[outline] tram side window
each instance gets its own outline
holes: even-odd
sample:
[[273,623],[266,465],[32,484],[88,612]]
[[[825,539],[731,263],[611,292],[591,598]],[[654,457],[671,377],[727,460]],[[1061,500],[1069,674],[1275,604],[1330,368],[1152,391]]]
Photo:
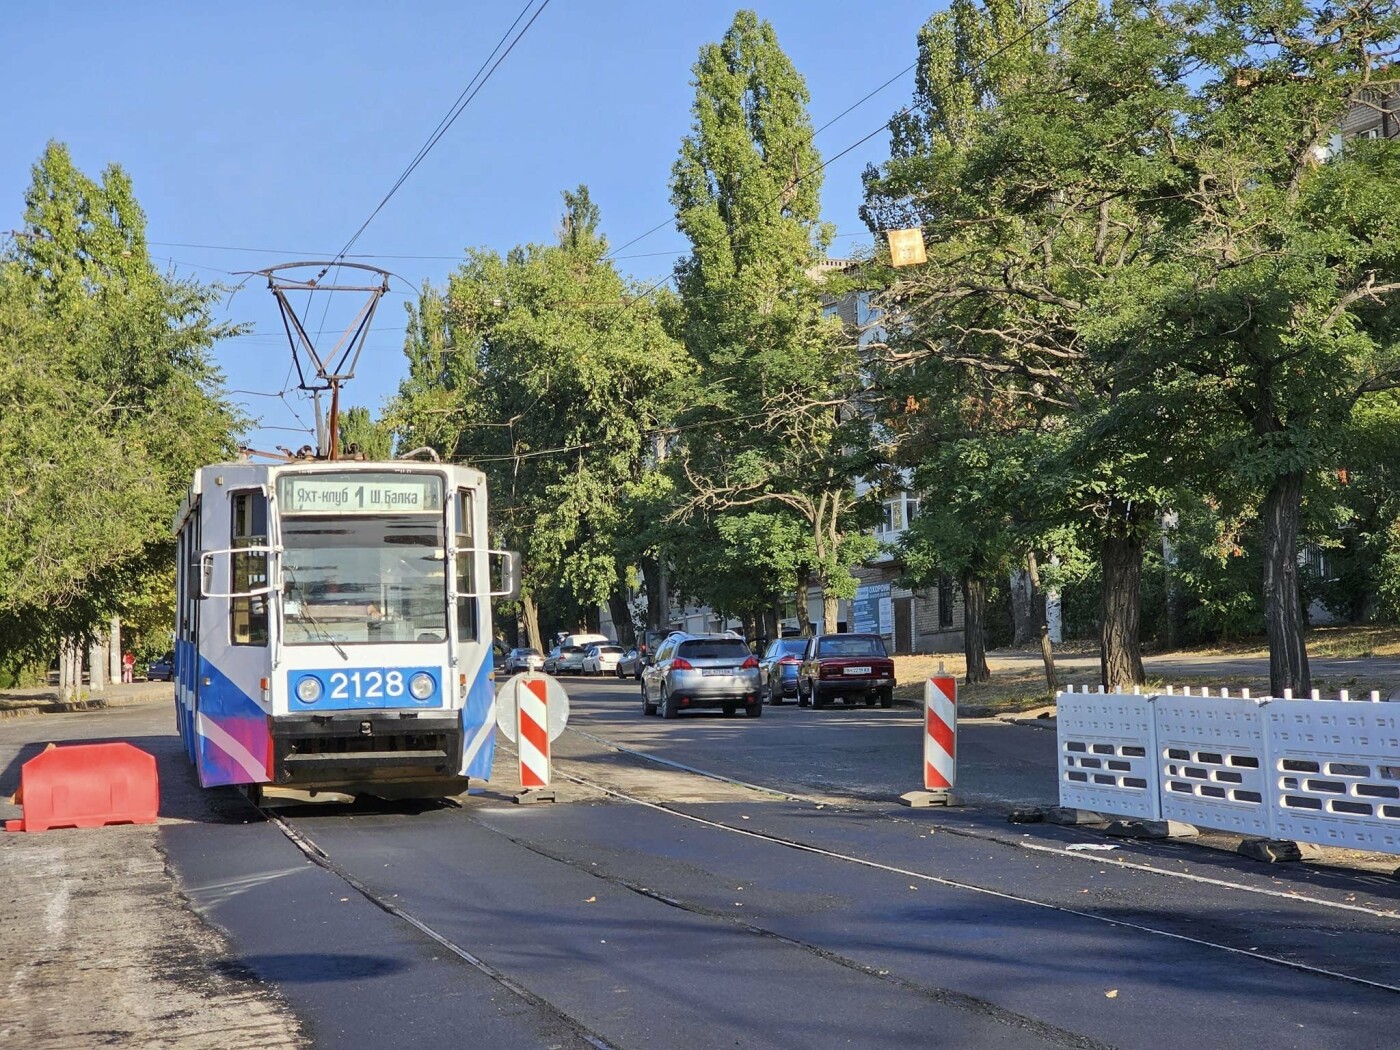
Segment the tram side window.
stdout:
[[479,599],[477,595],[477,544],[473,501],[475,491],[468,489],[459,489],[457,495],[457,519],[455,544],[457,549],[456,562],[457,622],[459,639],[463,641],[479,639],[478,620]]
[[201,569],[199,552],[201,535],[199,503],[194,503],[182,534],[181,555],[182,559],[181,586],[182,614],[180,618],[180,638],[192,644],[196,639],[198,604],[201,597],[200,581]]
[[[268,546],[267,502],[265,494],[259,489],[231,493],[232,527],[231,546],[236,551],[231,557],[231,591],[235,593],[259,590],[267,585],[268,563],[267,552],[239,553],[239,548]],[[268,641],[267,594],[259,594],[230,599],[231,644],[265,646]]]

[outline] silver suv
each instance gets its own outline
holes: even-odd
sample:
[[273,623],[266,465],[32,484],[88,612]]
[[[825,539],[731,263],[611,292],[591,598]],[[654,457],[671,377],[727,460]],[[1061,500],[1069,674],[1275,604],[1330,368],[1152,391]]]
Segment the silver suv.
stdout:
[[664,718],[676,718],[681,711],[703,708],[721,708],[726,715],[733,715],[741,705],[749,718],[761,717],[763,710],[759,688],[759,663],[744,640],[734,635],[695,635],[677,632],[668,636],[656,651],[655,658],[642,672],[641,688],[644,715],[653,715],[659,710]]

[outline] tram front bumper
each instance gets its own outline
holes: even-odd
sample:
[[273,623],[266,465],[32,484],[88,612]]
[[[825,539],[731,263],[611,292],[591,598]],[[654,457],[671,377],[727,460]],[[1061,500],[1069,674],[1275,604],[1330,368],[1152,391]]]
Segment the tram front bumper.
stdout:
[[366,785],[390,782],[456,779],[462,743],[462,728],[456,712],[439,714],[415,711],[353,711],[326,713],[299,713],[279,716],[272,720],[273,785],[367,789]]

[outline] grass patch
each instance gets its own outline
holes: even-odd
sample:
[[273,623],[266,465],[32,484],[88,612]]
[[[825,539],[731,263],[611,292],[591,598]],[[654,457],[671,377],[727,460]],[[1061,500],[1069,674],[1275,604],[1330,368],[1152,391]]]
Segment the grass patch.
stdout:
[[[988,715],[1019,713],[1053,705],[1056,698],[1047,689],[1042,668],[1029,671],[996,670],[988,683],[964,684],[965,662],[960,653],[929,656],[895,656],[896,698],[922,703],[924,679],[941,671],[958,679],[958,707],[969,713]],[[1246,675],[1185,675],[1175,672],[1169,677],[1150,676],[1143,688],[1143,693],[1165,693],[1170,685],[1177,693],[1185,686],[1198,694],[1204,689],[1217,698],[1222,688],[1237,699],[1245,689],[1256,699],[1269,696],[1267,672],[1261,677]],[[1383,701],[1395,693],[1400,697],[1400,687],[1392,680],[1363,675],[1314,677],[1314,685],[1323,699],[1336,699],[1344,689],[1352,699],[1367,699],[1374,690]],[[1098,669],[1072,671],[1059,668],[1059,688],[1098,689]],[[1323,655],[1340,656],[1364,637],[1354,627],[1342,634],[1338,648]],[[1400,628],[1380,628],[1381,638],[1392,632],[1400,645]],[[1382,651],[1373,655],[1392,655]]]
[[1029,710],[1053,704],[1053,695],[1048,691],[1042,670],[1031,672],[995,671],[990,682],[967,685],[962,681],[965,675],[965,660],[961,654],[895,656],[896,698],[921,702],[923,695],[923,682],[928,677],[943,672],[958,679],[958,700],[960,708],[988,713],[1012,713]]

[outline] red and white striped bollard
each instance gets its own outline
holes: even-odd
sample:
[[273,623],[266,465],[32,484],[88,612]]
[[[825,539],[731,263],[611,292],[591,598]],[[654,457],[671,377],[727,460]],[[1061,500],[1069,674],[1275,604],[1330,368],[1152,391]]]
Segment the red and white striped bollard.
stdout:
[[924,790],[907,792],[899,798],[903,804],[917,808],[939,805],[955,805],[956,801],[951,793],[956,781],[957,699],[957,683],[954,677],[943,674],[941,663],[939,673],[925,680],[922,761]]

